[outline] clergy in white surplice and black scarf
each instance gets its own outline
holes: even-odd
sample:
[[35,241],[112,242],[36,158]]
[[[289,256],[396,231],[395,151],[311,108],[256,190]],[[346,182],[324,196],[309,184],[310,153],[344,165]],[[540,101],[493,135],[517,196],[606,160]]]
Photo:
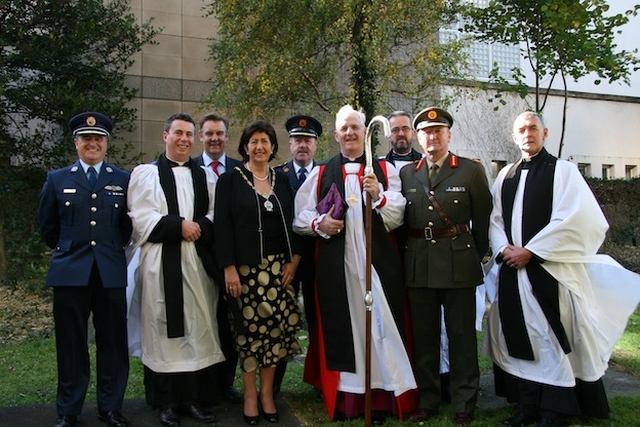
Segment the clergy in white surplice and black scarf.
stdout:
[[489,313],[483,351],[493,359],[497,394],[517,403],[516,413],[503,424],[513,426],[528,425],[538,422],[537,426],[551,427],[563,425],[568,416],[585,415],[601,418],[608,418],[609,408],[602,378],[606,370],[613,347],[624,331],[628,318],[640,301],[640,276],[624,269],[609,256],[596,254],[605,237],[608,224],[592,192],[574,164],[557,158],[548,153],[544,147],[548,131],[541,116],[530,111],[517,116],[513,129],[513,139],[522,151],[522,159],[500,171],[492,190],[494,206],[491,218],[490,239],[498,271],[492,293],[489,283],[485,282],[490,299],[495,297]]

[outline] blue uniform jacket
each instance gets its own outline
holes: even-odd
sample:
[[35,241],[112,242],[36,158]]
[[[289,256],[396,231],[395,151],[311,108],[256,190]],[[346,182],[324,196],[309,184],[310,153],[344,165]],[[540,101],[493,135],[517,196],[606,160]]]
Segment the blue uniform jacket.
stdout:
[[72,165],[49,172],[40,195],[39,216],[40,233],[48,246],[54,250],[47,275],[46,286],[88,286],[90,274],[95,261],[97,265],[104,288],[126,287],[126,262],[124,248],[130,239],[132,228],[131,221],[127,213],[126,195],[129,178],[129,173],[111,166],[104,162],[93,191],[79,161]]

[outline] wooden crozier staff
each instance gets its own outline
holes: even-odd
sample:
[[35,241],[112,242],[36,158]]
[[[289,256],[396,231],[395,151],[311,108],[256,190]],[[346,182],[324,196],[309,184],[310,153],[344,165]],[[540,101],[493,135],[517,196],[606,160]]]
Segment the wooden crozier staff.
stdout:
[[[365,274],[366,280],[366,290],[364,302],[366,310],[365,353],[365,427],[371,427],[372,404],[371,387],[371,333],[373,296],[371,290],[371,279],[372,257],[371,246],[372,234],[372,203],[371,196],[367,191],[366,196],[365,225],[366,253],[366,270]],[[391,134],[389,121],[386,117],[379,115],[371,119],[367,129],[365,140],[365,151],[366,165],[364,171],[365,176],[373,172],[372,131],[376,124],[382,124],[385,137],[389,138]]]

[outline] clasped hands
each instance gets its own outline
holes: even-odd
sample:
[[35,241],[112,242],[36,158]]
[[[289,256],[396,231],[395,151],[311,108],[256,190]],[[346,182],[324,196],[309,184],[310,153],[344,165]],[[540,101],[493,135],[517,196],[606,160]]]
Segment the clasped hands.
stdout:
[[510,244],[502,251],[503,257],[503,262],[508,266],[512,268],[522,268],[526,266],[530,261],[533,256],[531,252],[527,249],[522,247],[518,247]]

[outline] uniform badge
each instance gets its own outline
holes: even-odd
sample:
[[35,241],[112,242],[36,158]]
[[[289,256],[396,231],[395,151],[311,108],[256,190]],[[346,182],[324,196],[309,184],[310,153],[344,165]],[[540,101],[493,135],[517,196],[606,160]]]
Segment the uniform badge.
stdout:
[[70,171],[73,172],[77,172],[78,168],[78,166],[73,166]]
[[306,128],[308,124],[307,120],[303,118],[299,120],[299,127],[304,128]]
[[106,170],[108,173],[113,173],[113,169],[109,166],[108,167],[107,165]]
[[96,118],[93,116],[87,116],[86,120],[86,124],[89,126],[93,127],[96,123]]
[[427,113],[427,115],[428,119],[433,120],[435,120],[438,116],[437,112],[434,110],[432,110]]
[[75,194],[77,190],[74,188],[67,188],[63,189],[63,194]]

